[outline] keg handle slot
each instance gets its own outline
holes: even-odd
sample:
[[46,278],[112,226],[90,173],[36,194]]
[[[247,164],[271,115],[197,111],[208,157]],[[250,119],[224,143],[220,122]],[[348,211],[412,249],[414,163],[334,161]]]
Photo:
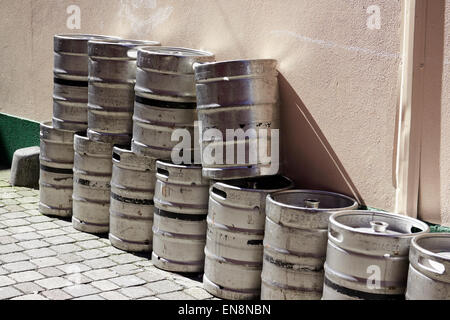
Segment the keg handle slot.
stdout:
[[113,152],[113,159],[119,162],[121,161],[121,155],[115,152]]
[[372,228],[375,233],[385,233],[389,226],[389,224],[385,222],[379,221],[371,221],[370,224]]
[[418,259],[418,265],[425,270],[435,274],[442,275],[445,273],[446,269],[445,265],[435,260],[434,260],[420,256]]
[[169,171],[161,168],[157,168],[157,174],[161,175],[168,178],[170,174]]
[[215,187],[212,188],[212,193],[213,193],[219,197],[225,199],[227,198],[227,193],[224,191],[220,190]]
[[134,48],[132,48],[127,51],[127,57],[133,59],[137,59],[137,57],[138,49]]
[[319,209],[320,205],[320,201],[316,199],[307,199],[303,202],[305,202],[306,209],[307,208]]
[[329,238],[331,238],[335,240],[337,242],[341,243],[343,240],[343,235],[339,232],[335,230],[330,226],[329,233]]

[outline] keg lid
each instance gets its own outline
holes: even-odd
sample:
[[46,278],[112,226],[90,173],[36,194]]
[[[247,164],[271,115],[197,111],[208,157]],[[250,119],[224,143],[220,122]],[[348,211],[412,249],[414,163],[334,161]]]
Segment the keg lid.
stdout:
[[372,211],[362,211],[343,211],[333,214],[330,218],[330,222],[331,224],[347,231],[358,233],[386,236],[410,236],[422,232],[427,232],[429,229],[426,224],[418,220],[412,218],[391,213]]
[[137,64],[139,68],[143,68],[161,71],[162,72],[172,72],[188,74],[194,74],[194,70],[193,68],[195,64],[210,62],[214,61],[215,58],[213,53],[205,51],[187,48],[177,47],[152,47],[148,48],[140,48],[138,54],[138,60]]
[[253,78],[259,78],[276,77],[278,76],[277,65],[277,60],[271,59],[256,59],[254,60],[236,60],[224,61],[201,64],[195,66],[195,72],[197,81],[221,78],[239,77],[246,76]]
[[87,55],[88,51],[88,41],[93,40],[120,39],[119,37],[115,37],[102,35],[84,34],[60,34],[54,36],[54,52],[61,52]]
[[88,55],[91,57],[100,58],[98,59],[104,58],[108,59],[113,58],[128,58],[131,60],[137,60],[137,50],[142,47],[155,46],[160,46],[160,43],[156,41],[136,40],[124,39],[111,39],[97,40],[96,39],[88,41]]

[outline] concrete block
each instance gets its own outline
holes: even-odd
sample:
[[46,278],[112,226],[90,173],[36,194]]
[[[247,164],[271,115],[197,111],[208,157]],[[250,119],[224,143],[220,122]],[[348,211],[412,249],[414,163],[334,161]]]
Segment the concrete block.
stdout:
[[19,149],[14,153],[11,170],[10,183],[13,186],[21,187],[25,187],[37,189],[39,188],[39,175],[40,171],[39,160],[40,147],[31,147],[29,148]]

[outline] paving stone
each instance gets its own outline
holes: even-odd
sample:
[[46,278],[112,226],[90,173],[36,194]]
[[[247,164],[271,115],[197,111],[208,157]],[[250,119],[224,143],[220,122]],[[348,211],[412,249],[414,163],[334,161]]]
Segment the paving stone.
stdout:
[[128,253],[124,253],[126,254],[114,255],[109,258],[119,264],[126,264],[136,262],[144,259]]
[[43,236],[36,232],[27,232],[29,233],[14,234],[13,237],[20,241],[25,241],[41,239],[43,238]]
[[18,240],[12,237],[8,236],[0,236],[0,245],[3,245],[17,243],[18,241]]
[[66,254],[58,255],[58,258],[63,261],[67,263],[74,263],[83,261],[85,259],[80,256],[73,253],[70,253]]
[[20,196],[19,194],[15,193],[8,193],[4,192],[6,193],[0,193],[0,198],[1,200],[12,199],[19,198]]
[[35,283],[44,288],[48,290],[59,289],[70,286],[74,285],[73,284],[72,282],[64,278],[60,277],[56,277],[52,278],[48,278],[41,280],[35,281]]
[[5,275],[9,273],[9,272],[5,270],[5,269],[0,266],[0,275]]
[[40,215],[42,216],[34,216],[26,218],[24,219],[31,223],[39,223],[46,222],[50,222],[54,219],[52,219],[46,216]]
[[25,191],[20,191],[16,193],[23,197],[34,197],[36,194],[32,191],[29,190]]
[[178,301],[183,300],[195,300],[193,297],[181,291],[178,291],[174,292],[157,295],[159,296],[156,297],[162,300],[174,300]]
[[3,203],[7,206],[3,208],[9,212],[19,212],[24,210],[24,208],[18,205],[18,202],[14,200],[4,200]]
[[87,260],[94,259],[96,259],[105,257],[109,256],[106,253],[97,249],[93,249],[91,250],[87,250],[75,253],[78,255],[82,257]]
[[26,295],[20,296],[12,299],[10,300],[25,301],[33,301],[48,300],[48,299],[39,294],[28,294],[30,295]]
[[3,220],[2,223],[8,227],[17,227],[30,225],[30,222],[27,221],[23,219],[13,219],[11,220]]
[[133,264],[137,266],[140,267],[153,267],[153,265],[151,261],[152,260],[140,260],[142,261],[138,261]]
[[35,229],[33,227],[29,226],[21,226],[19,227],[13,227],[6,229],[6,230],[12,234],[19,234],[26,233],[35,232]]
[[108,258],[101,258],[99,259],[94,259],[85,261],[85,264],[92,268],[93,269],[100,269],[109,268],[117,265],[118,264]]
[[70,221],[60,220],[56,220],[58,221],[54,221],[54,223],[62,227],[65,227],[72,226],[72,222]]
[[70,234],[69,236],[78,241],[96,240],[98,239],[98,237],[94,235],[86,233],[82,233],[74,229],[76,233]]
[[83,272],[91,270],[91,268],[86,265],[82,263],[70,263],[72,264],[68,264],[62,265],[58,267],[57,268],[64,272],[66,274],[83,273]]
[[140,300],[162,300],[154,296],[150,296],[152,297],[148,297],[137,299]]
[[26,294],[35,294],[44,291],[45,289],[35,283],[31,282],[26,282],[28,283],[21,283],[14,286],[17,289],[21,291]]
[[76,242],[78,243],[76,244],[85,249],[95,249],[106,246],[106,244],[100,241],[96,240],[87,240],[89,241],[84,241]]
[[62,236],[50,237],[52,238],[46,238],[45,241],[53,245],[71,244],[77,242],[74,239],[64,235],[60,235]]
[[115,290],[121,288],[109,280],[102,280],[98,281],[95,281],[90,284],[95,287],[104,292],[106,291],[110,291]]
[[79,297],[85,296],[92,295],[96,294],[100,292],[100,290],[90,285],[86,284],[80,284],[82,285],[77,285],[64,288],[63,290],[70,295],[76,298]]
[[3,287],[12,285],[12,284],[16,283],[16,281],[6,276],[0,276],[0,287]]
[[33,270],[37,269],[37,266],[35,264],[28,261],[19,261],[21,262],[16,262],[3,265],[3,268],[10,271],[11,272],[20,272]]
[[45,223],[41,223],[33,224],[33,228],[39,231],[47,230],[52,229],[57,229],[61,226],[59,226],[53,222],[43,222]]
[[60,254],[63,254],[77,252],[82,250],[81,248],[74,244],[62,244],[64,245],[60,245],[52,246],[51,249]]
[[39,273],[35,271],[25,271],[27,272],[22,272],[10,274],[9,277],[15,280],[16,282],[21,283],[30,282],[42,279],[45,277]]
[[128,297],[133,299],[137,299],[154,295],[154,292],[153,292],[147,288],[142,286],[138,287],[130,287],[119,290],[120,293]]
[[55,257],[47,257],[45,258],[34,259],[30,261],[35,264],[40,268],[52,267],[61,265],[65,263],[59,259]]
[[146,283],[145,281],[140,278],[137,277],[132,275],[127,275],[129,276],[124,276],[111,279],[109,280],[111,281],[117,285],[118,285],[121,287],[129,287],[142,285]]
[[28,221],[27,218],[29,218],[29,214],[28,214],[24,212],[15,212],[11,213],[4,214],[0,217],[4,218],[4,220],[12,219],[16,219],[25,218],[26,221]]
[[100,296],[101,296],[107,300],[129,300],[129,298],[120,293],[116,291],[108,291],[110,292],[105,292],[100,294]]
[[74,273],[66,276],[64,277],[75,284],[90,284],[93,280],[90,278],[82,274],[76,273]]
[[92,301],[101,300],[105,300],[104,298],[98,295],[89,295],[91,296],[87,296],[73,299],[74,300],[85,300]]
[[105,269],[100,269],[96,270],[92,270],[84,273],[82,274],[96,281],[99,280],[104,280],[114,278],[118,276],[119,275],[115,272],[111,270]]
[[123,251],[116,248],[112,246],[109,246],[105,247],[99,249],[105,252],[109,255],[112,255],[123,254]]
[[68,300],[72,298],[70,295],[60,289],[55,289],[57,290],[51,290],[42,292],[42,296],[43,295],[51,300]]
[[38,269],[38,272],[45,276],[46,277],[59,277],[64,275],[66,274],[62,271],[54,267],[48,267],[46,268]]
[[120,275],[131,275],[139,273],[145,270],[143,269],[138,267],[133,264],[126,264],[124,265],[119,265],[111,268],[112,270],[116,272]]
[[4,288],[0,288],[0,300],[4,300],[9,299],[22,295],[23,293],[13,287],[2,287]]
[[161,280],[163,281],[159,281],[147,284],[146,287],[155,292],[160,294],[165,293],[182,290],[184,288],[172,282],[167,280]]
[[160,281],[165,279],[165,276],[164,276],[148,270],[136,274],[136,276],[144,280],[149,283],[152,282]]
[[[75,229],[71,226],[66,226],[68,227],[64,227],[60,229],[59,229],[62,233],[63,234],[73,235],[74,234],[83,234],[81,233],[77,230]],[[79,240],[77,239],[73,238],[76,240]],[[85,240],[84,238],[83,240]]]
[[187,278],[183,278],[181,277],[173,280],[178,284],[183,286],[187,288],[194,288],[198,287],[202,288],[203,286],[202,282],[197,281]]
[[48,243],[41,240],[32,240],[30,241],[24,241],[17,244],[26,249],[37,249],[46,247],[50,247]]
[[193,287],[195,288],[191,288],[184,290],[184,292],[195,298],[199,300],[203,300],[211,298],[213,298],[213,296],[201,288],[197,288]]
[[24,251],[24,248],[21,247],[15,244],[8,244],[6,245],[1,245],[0,248],[0,255],[12,253]]
[[64,235],[67,233],[62,230],[63,229],[48,229],[50,230],[46,230],[38,231],[39,234],[46,238],[47,238]]
[[42,248],[38,249],[34,249],[25,251],[23,252],[33,258],[37,258],[35,259],[41,258],[54,256],[58,255],[53,251],[48,248]]

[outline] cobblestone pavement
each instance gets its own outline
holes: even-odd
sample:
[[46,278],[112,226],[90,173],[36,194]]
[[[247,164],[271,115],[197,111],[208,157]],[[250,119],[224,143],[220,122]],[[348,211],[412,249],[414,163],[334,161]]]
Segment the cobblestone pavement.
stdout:
[[38,212],[39,191],[25,188],[11,187],[8,183],[9,171],[0,171],[0,300],[10,299],[17,300],[66,300],[70,299],[95,300],[202,300],[214,299],[202,287],[200,275],[193,279],[160,270],[154,267],[147,256],[139,256],[123,252],[112,247],[108,239],[80,232],[72,228],[71,222],[47,217]]

